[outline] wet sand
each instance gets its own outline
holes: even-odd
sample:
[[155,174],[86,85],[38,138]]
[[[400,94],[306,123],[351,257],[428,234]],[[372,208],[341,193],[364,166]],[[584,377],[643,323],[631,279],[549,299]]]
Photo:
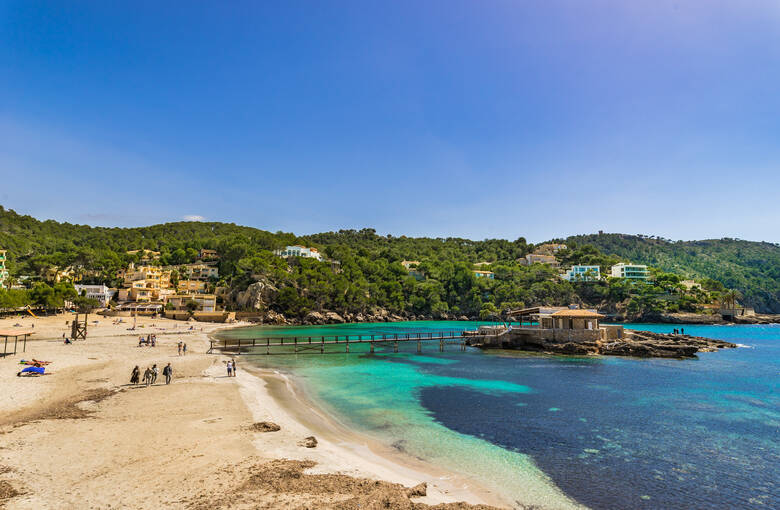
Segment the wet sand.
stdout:
[[[128,331],[129,324],[93,316],[87,340],[64,346],[61,337],[71,316],[0,319],[0,330],[13,328],[17,322],[26,330],[35,322],[35,334],[24,352],[0,360],[0,507],[11,509],[52,508],[404,508],[476,508],[456,501],[495,503],[494,498],[474,484],[398,454],[344,429],[312,406],[283,375],[269,371],[244,370],[248,365],[239,359],[238,377],[226,377],[226,356],[205,353],[209,346],[208,334],[225,325],[183,323],[162,319],[138,319],[136,331]],[[169,361],[174,369],[174,381],[167,387],[162,374],[151,388],[128,384],[131,368],[138,364],[142,369],[156,362],[160,370]],[[43,377],[16,377],[23,357],[54,361]],[[281,426],[278,432],[259,432],[252,426],[258,421],[271,421]],[[138,347],[138,335],[156,333],[158,347]],[[188,356],[177,356],[177,341],[188,343]],[[318,439],[316,448],[306,448],[305,439],[313,435]],[[408,489],[426,481],[427,488]]]

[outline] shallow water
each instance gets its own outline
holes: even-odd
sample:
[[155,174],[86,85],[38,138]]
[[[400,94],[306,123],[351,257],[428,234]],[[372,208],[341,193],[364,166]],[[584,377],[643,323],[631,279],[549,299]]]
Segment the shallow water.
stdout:
[[[437,341],[416,355],[416,344],[401,344],[401,352],[358,353],[368,347],[351,345],[352,354],[257,356],[250,358],[257,364],[285,369],[295,373],[315,399],[339,419],[415,457],[468,473],[514,500],[552,506],[567,506],[566,499],[552,487],[552,483],[569,497],[591,508],[780,508],[780,326],[704,326],[684,325],[686,333],[728,340],[750,347],[703,354],[693,360],[652,360],[606,357],[572,357],[533,355],[504,351],[484,353],[472,349],[462,354],[455,345],[439,354]],[[473,328],[476,323],[424,322],[276,328],[264,327],[229,331],[230,337],[352,335]],[[639,329],[670,333],[672,325],[631,325]]]

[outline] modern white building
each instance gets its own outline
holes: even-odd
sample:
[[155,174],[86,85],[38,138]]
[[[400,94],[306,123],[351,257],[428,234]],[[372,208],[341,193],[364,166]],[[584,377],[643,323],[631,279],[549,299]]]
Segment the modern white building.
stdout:
[[623,278],[631,280],[647,281],[649,278],[648,266],[643,265],[619,263],[611,267],[611,276],[615,278]]
[[80,296],[83,294],[88,298],[95,299],[103,306],[107,306],[112,297],[116,294],[116,290],[103,285],[89,285],[75,284],[74,287]]
[[296,257],[313,258],[319,261],[322,261],[322,256],[316,248],[309,248],[304,246],[297,245],[293,246],[288,246],[284,249],[274,251],[274,254],[281,257]]
[[600,266],[596,265],[575,265],[560,277],[568,281],[597,281],[601,279]]

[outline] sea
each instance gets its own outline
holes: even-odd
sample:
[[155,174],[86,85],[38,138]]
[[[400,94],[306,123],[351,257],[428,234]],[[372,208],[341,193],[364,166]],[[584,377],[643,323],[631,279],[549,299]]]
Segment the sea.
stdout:
[[[327,353],[242,356],[246,362],[290,373],[317,405],[348,426],[412,456],[469,476],[521,507],[564,508],[580,505],[595,509],[780,509],[780,325],[692,325],[632,324],[626,328],[664,333],[682,327],[686,334],[716,338],[739,344],[739,348],[699,354],[694,359],[647,359],[615,357],[543,355],[513,351],[486,351],[449,345],[440,353],[438,342],[425,344],[418,354],[416,342],[402,343],[397,354],[389,344],[370,354],[367,346],[352,344],[348,355],[343,346],[329,346]],[[447,321],[411,322],[288,327],[262,326],[230,330],[221,334],[229,338],[302,337],[329,335],[375,335],[470,330],[483,323]]]

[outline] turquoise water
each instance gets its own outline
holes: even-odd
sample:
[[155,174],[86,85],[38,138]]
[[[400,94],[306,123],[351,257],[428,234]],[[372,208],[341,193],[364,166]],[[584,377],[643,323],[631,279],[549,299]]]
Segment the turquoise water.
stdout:
[[[258,364],[291,371],[317,401],[342,421],[413,456],[471,475],[515,501],[565,508],[571,499],[593,508],[780,508],[780,436],[780,326],[686,326],[686,333],[730,340],[750,347],[703,354],[693,360],[647,360],[607,357],[572,357],[532,355],[514,352],[459,352],[456,345],[439,354],[437,341],[416,355],[416,344],[401,345],[401,352],[358,353],[368,347],[351,345],[352,354],[344,354],[340,345],[327,355],[252,356]],[[465,329],[462,322],[417,322],[314,327],[256,328],[230,331],[230,337],[353,335]],[[664,332],[680,326],[642,325],[634,328]]]

